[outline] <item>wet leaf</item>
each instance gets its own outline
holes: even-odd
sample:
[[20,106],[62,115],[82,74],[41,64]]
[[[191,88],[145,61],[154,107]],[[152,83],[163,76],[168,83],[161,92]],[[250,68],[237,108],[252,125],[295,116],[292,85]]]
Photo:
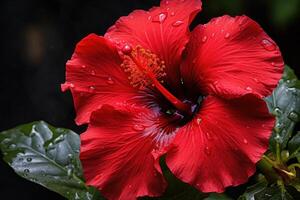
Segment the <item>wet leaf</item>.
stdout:
[[0,133],[0,147],[4,156],[4,160],[12,167],[17,174],[26,179],[39,184],[69,199],[92,200],[101,199],[97,190],[91,187],[87,187],[84,182],[82,173],[82,169],[79,157],[80,140],[78,135],[70,130],[58,128],[55,128],[42,121],[19,126],[10,130],[6,131]]
[[287,66],[286,65],[284,74],[282,78],[279,83],[278,87],[273,91],[272,95],[266,98],[267,105],[271,113],[273,113],[276,117],[276,124],[272,136],[270,140],[270,147],[271,151],[275,152],[276,147],[276,143],[280,144],[281,149],[285,148],[289,140],[292,135],[292,132],[296,124],[300,119],[300,82],[297,78],[292,69]]

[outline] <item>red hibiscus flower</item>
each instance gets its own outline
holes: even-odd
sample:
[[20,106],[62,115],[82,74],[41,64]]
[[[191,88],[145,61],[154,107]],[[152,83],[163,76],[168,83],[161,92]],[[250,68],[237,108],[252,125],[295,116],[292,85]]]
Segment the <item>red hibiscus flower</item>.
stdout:
[[256,22],[245,16],[232,17],[226,16],[216,18],[204,25],[199,25],[191,33],[188,26],[201,8],[201,0],[162,0],[160,7],[155,7],[147,11],[137,10],[125,17],[121,17],[107,32],[104,37],[91,34],[78,43],[71,59],[66,64],[66,83],[62,85],[62,90],[71,89],[77,114],[76,120],[77,124],[89,123],[87,131],[81,135],[81,150],[80,157],[83,164],[84,174],[88,184],[95,186],[109,199],[134,199],[141,196],[158,196],[163,193],[167,185],[158,161],[163,154],[166,158],[166,163],[173,174],[181,180],[204,192],[223,192],[225,187],[243,184],[255,171],[255,164],[266,150],[275,118],[270,116],[263,98],[271,94],[281,76],[283,69],[283,62],[280,51],[275,43]]

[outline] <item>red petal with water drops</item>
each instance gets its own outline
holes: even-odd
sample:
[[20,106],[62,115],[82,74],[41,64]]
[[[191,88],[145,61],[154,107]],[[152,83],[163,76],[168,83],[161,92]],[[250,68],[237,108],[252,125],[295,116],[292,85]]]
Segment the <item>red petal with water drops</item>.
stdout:
[[[88,185],[92,185],[98,188],[105,197],[111,200],[130,200],[142,196],[158,196],[162,194],[166,186],[159,163],[159,157],[164,152],[163,148],[169,143],[175,129],[168,125],[169,122],[157,112],[143,107],[126,106],[121,109],[116,110],[112,106],[104,105],[101,109],[92,113],[91,117],[91,121],[86,132],[81,135],[81,149],[80,158],[82,162],[85,177]],[[164,134],[165,130],[169,134]]]
[[210,96],[205,99],[203,103],[202,108],[195,118],[185,126],[180,129],[176,135],[172,146],[166,156],[166,161],[169,168],[179,179],[192,185],[203,192],[223,192],[226,186],[235,186],[244,183],[255,171],[255,164],[261,157],[268,147],[268,140],[271,134],[275,119],[269,115],[265,102],[251,95],[246,95],[242,97],[232,100],[222,100],[216,97]]
[[122,61],[114,45],[106,39],[93,34],[91,34],[79,42],[71,59],[66,63],[66,83],[62,85],[62,90],[71,89],[77,114],[76,122],[79,124],[88,123],[91,112],[97,109],[104,104],[114,104],[130,100],[135,92],[132,86],[129,84],[127,76],[121,68],[120,65]]
[[201,0],[162,0],[160,6],[161,7],[153,7],[149,12],[141,10],[136,10],[128,16],[120,18],[108,31],[104,36],[114,41],[121,46],[128,43],[134,46],[139,45],[150,50],[166,62],[167,82],[173,86],[177,86],[180,82],[179,67],[182,52],[189,38],[189,32],[188,27],[195,16],[201,9]]
[[241,16],[233,18],[228,16],[224,16],[211,20],[208,24],[197,26],[192,33],[190,41],[187,48],[187,55],[181,67],[182,76],[186,85],[195,91],[195,87],[199,91],[208,94],[215,94],[220,95],[226,98],[232,98],[241,96],[248,93],[252,93],[258,96],[263,97],[270,95],[272,91],[276,86],[282,75],[284,63],[278,47],[275,43],[263,30],[256,22],[245,16]]

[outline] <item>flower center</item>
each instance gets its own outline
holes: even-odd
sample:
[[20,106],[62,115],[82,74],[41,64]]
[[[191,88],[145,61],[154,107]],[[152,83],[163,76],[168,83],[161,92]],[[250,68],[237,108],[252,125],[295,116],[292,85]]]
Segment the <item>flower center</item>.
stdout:
[[121,66],[128,75],[128,79],[130,80],[130,84],[134,87],[138,87],[140,89],[147,87],[153,87],[157,89],[175,108],[183,114],[190,116],[193,114],[190,105],[181,101],[177,98],[165,88],[162,84],[164,82],[163,79],[167,74],[164,72],[165,66],[165,62],[163,61],[156,55],[149,50],[145,49],[140,46],[136,46],[135,49],[128,45],[124,45],[122,49],[123,55],[124,53],[124,58],[123,62]]

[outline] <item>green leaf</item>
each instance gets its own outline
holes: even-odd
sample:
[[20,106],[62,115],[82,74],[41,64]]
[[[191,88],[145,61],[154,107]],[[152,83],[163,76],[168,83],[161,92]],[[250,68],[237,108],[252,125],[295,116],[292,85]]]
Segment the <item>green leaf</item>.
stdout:
[[10,130],[6,131],[0,133],[0,148],[3,153],[5,161],[13,168],[16,173],[22,177],[39,184],[69,199],[94,200],[100,199],[98,191],[91,187],[86,186],[83,179],[81,163],[80,164],[79,156],[80,140],[78,135],[70,130],[59,128],[55,128],[42,121],[19,126]]
[[267,187],[265,188],[261,191],[254,195],[254,199],[252,200],[292,200],[294,199],[290,194],[285,191],[282,191],[279,187],[275,186],[271,187]]
[[286,146],[290,137],[292,136],[292,132],[296,124],[300,119],[299,115],[300,111],[300,82],[297,78],[292,69],[287,66],[286,65],[284,74],[282,78],[279,83],[278,87],[273,91],[272,95],[266,98],[266,101],[270,112],[276,115],[276,124],[272,136],[270,140],[270,147],[271,151],[276,152],[276,143],[280,144],[281,149],[284,149]]
[[261,181],[263,182],[260,182],[252,186],[248,187],[244,194],[238,198],[240,199],[238,200],[255,200],[255,195],[262,191],[266,189],[267,185],[267,182],[265,181]]
[[300,161],[300,131],[289,141],[288,145],[288,149],[290,154],[290,158],[296,157],[299,163]]

